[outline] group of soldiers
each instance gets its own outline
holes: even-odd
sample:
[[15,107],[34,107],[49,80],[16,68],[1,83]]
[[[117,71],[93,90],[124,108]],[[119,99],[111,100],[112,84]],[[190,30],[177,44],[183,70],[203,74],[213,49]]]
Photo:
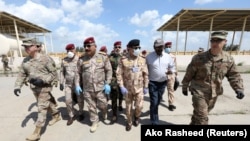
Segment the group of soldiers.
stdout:
[[[61,119],[60,113],[56,107],[56,102],[51,93],[53,86],[59,81],[60,84],[59,89],[65,93],[65,102],[69,117],[67,123],[68,126],[72,124],[77,117],[80,121],[84,119],[83,109],[86,101],[91,123],[90,132],[94,133],[99,125],[100,117],[99,119],[98,108],[101,112],[103,123],[111,124],[116,123],[118,116],[118,111],[123,111],[122,102],[125,98],[126,112],[126,131],[131,131],[132,125],[137,126],[139,125],[141,113],[143,108],[144,96],[149,92],[150,100],[150,120],[152,125],[157,125],[159,120],[158,113],[158,107],[164,93],[166,86],[168,90],[168,96],[169,110],[172,111],[177,108],[174,104],[174,92],[179,85],[177,69],[176,57],[171,54],[171,42],[164,43],[161,39],[156,39],[153,46],[155,51],[148,54],[144,50],[142,53],[139,39],[133,39],[128,42],[126,52],[121,53],[122,43],[120,40],[113,43],[113,51],[109,54],[97,50],[97,45],[94,37],[88,37],[82,42],[85,50],[84,54],[78,57],[76,53],[75,44],[70,44],[66,45],[67,56],[62,59],[59,77],[58,75],[55,63],[50,56],[40,53],[40,45],[37,41],[32,39],[24,40],[22,45],[29,56],[24,59],[21,65],[19,74],[15,84],[14,94],[18,96],[21,92],[21,88],[26,81],[30,82],[30,87],[37,100],[38,112],[38,118],[36,122],[36,127],[33,133],[26,140],[36,140],[40,138],[41,130],[45,123],[47,112],[52,113],[52,119],[48,125],[52,125]],[[208,113],[214,107],[217,97],[223,93],[222,82],[225,75],[237,94],[237,98],[242,99],[244,95],[243,81],[239,73],[236,68],[233,58],[221,49],[226,44],[227,31],[218,31],[211,34],[211,48],[208,50],[194,56],[188,67],[185,75],[182,81],[182,93],[187,96],[189,90],[192,96],[194,111],[191,120],[191,125],[208,124]],[[108,102],[111,98],[112,116],[111,122],[107,121]],[[79,107],[78,112],[73,108],[76,102]]]

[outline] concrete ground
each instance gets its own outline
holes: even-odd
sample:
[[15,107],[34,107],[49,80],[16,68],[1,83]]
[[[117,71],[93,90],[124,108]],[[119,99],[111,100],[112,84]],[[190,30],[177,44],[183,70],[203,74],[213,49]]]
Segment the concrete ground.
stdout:
[[[81,122],[76,121],[70,126],[66,126],[67,118],[68,118],[64,101],[64,94],[58,87],[53,89],[53,94],[56,98],[59,104],[58,108],[62,114],[62,120],[52,126],[46,126],[42,132],[41,141],[83,141],[81,140],[90,141],[104,141],[102,140],[111,141],[140,141],[140,126],[136,127],[133,126],[130,132],[125,131],[126,118],[124,112],[120,112],[118,122],[113,125],[106,125],[101,121],[97,130],[94,134],[89,132],[90,126],[89,116],[87,111],[87,107],[85,104],[85,112],[86,118]],[[23,86],[20,96],[16,97],[13,93],[14,83],[16,79],[15,75],[9,75],[9,77],[0,76],[0,126],[1,124],[0,133],[0,137],[1,141],[20,141],[25,140],[26,137],[32,133],[35,127],[34,123],[37,117],[37,109],[34,97],[28,86]],[[235,97],[236,95],[225,78],[224,82],[224,95],[219,97],[214,109],[211,112],[209,116],[210,124],[245,124],[250,125],[250,96],[249,98],[250,90],[250,74],[241,74],[244,80],[245,92],[245,99],[239,100]],[[185,96],[181,93],[181,87],[179,87],[175,93],[175,104],[178,108],[174,111],[168,111],[167,92],[164,96],[164,100],[159,107],[160,123],[165,125],[170,124],[189,124],[193,108],[192,109],[191,95]],[[141,117],[141,124],[150,124],[149,115],[149,97],[148,93],[145,97],[144,108]],[[182,80],[184,72],[179,72],[179,79]],[[111,118],[111,112],[109,112],[109,118]],[[51,119],[50,114],[47,119]],[[125,107],[125,103],[123,103],[123,107]]]

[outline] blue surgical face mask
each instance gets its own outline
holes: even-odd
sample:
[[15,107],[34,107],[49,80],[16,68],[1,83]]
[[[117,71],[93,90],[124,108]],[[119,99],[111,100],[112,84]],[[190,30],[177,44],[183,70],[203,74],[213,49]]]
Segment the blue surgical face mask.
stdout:
[[134,56],[138,56],[140,53],[140,49],[135,49],[137,50],[134,50],[133,54]]
[[171,48],[166,48],[164,49],[165,53],[170,53],[171,52]]

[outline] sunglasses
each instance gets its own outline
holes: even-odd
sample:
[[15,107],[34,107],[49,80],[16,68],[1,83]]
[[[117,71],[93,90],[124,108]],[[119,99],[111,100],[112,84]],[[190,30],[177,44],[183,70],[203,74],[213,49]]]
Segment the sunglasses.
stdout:
[[117,46],[115,47],[116,49],[119,48],[120,50],[121,46]]
[[33,46],[34,45],[28,45],[24,46],[24,48],[29,48]]
[[88,45],[84,45],[84,48],[89,48],[93,45],[90,44],[86,44]]
[[141,47],[139,46],[137,47],[133,47],[134,50],[141,49]]
[[213,43],[219,43],[223,41],[223,39],[211,39],[210,42]]

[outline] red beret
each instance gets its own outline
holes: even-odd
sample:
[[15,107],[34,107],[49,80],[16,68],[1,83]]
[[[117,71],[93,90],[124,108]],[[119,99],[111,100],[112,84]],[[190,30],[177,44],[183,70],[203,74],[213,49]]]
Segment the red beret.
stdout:
[[66,45],[65,49],[68,50],[70,50],[75,49],[75,45],[73,44],[70,44]]
[[96,43],[95,42],[94,37],[89,37],[84,40],[84,44]]
[[121,45],[121,41],[116,41],[114,44],[114,46],[116,46]]
[[144,50],[143,49],[142,54],[146,54],[147,52],[148,51]]
[[107,52],[107,50],[106,46],[102,46],[100,49],[100,51],[105,52]]
[[165,45],[172,45],[172,42],[166,42]]

